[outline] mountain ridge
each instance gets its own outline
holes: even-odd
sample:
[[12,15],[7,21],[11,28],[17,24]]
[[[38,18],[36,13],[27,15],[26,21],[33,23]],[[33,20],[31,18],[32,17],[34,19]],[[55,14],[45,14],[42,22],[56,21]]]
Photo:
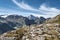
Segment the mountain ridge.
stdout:
[[[5,18],[6,17],[2,18],[4,17],[0,17],[0,21],[1,23],[0,22],[0,26],[2,22],[3,23],[7,24],[5,26],[9,25],[8,26],[7,30],[8,29],[10,28],[8,27],[12,27],[14,30],[14,27],[21,27],[25,25],[29,26],[30,25],[36,24],[40,24],[44,22],[46,19],[42,17],[43,18],[39,18],[32,15],[34,17],[29,19],[29,17],[25,17],[20,15],[9,15]],[[3,28],[5,27],[3,26],[2,26]],[[30,14],[30,16],[31,16],[31,15]],[[2,31],[2,30],[1,29],[1,31]],[[6,32],[7,32],[7,31],[6,30]]]

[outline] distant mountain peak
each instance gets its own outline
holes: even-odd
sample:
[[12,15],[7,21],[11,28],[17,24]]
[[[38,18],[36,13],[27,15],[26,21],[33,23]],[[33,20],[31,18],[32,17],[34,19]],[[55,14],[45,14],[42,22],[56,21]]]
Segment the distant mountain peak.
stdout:
[[33,15],[31,15],[27,17],[31,20],[36,20],[34,19],[38,18]]

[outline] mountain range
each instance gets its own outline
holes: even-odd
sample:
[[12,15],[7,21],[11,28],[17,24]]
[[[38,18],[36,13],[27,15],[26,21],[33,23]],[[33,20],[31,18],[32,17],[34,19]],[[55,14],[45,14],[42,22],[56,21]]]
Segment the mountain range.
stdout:
[[19,15],[12,15],[4,16],[6,15],[1,15],[0,18],[0,34],[1,34],[8,31],[15,30],[14,26],[15,27],[21,27],[25,25],[28,26],[35,24],[37,25],[38,24],[42,24],[46,19],[43,17],[36,17],[32,15],[31,15],[27,17],[26,17]]

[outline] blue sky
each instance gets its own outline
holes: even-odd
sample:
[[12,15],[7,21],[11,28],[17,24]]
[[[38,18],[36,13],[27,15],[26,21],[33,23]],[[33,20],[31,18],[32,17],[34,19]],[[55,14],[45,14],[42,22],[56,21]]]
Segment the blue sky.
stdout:
[[26,16],[28,16],[32,14],[32,15],[40,17],[41,16],[45,17],[45,18],[49,17],[53,17],[59,14],[60,14],[60,0],[0,0],[0,15],[5,15],[16,14]]

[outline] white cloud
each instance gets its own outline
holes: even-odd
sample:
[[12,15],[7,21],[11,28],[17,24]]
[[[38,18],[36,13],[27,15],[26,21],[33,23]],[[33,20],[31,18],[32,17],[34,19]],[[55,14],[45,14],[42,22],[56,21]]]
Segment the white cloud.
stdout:
[[33,11],[38,11],[39,13],[39,10],[34,8],[23,2],[23,1],[19,3],[15,0],[12,0],[17,6],[23,9]]
[[47,14],[43,16],[47,17],[53,17],[59,14],[60,14],[60,10],[56,8],[52,7],[47,7],[46,4],[42,4],[39,9],[40,10],[41,10],[43,14]]
[[25,12],[23,12],[16,10],[9,9],[3,8],[5,9],[1,8],[0,9],[0,15],[10,15],[14,14],[21,15]]
[[47,7],[45,4],[42,4],[39,9],[44,11],[51,12],[60,12],[60,10],[56,8]]

